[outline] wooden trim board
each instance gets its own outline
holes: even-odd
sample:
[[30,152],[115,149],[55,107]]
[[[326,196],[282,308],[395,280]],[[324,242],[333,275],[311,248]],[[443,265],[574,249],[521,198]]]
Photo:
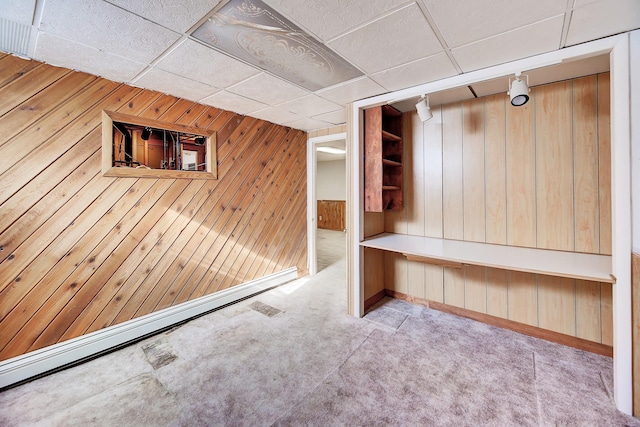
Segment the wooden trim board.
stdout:
[[406,301],[440,311],[478,321],[487,324],[545,340],[559,344],[602,355],[609,357],[613,357],[613,347],[579,338],[547,330],[517,322],[481,313],[475,312],[470,310],[411,296],[403,293],[385,289],[385,294],[390,297]]

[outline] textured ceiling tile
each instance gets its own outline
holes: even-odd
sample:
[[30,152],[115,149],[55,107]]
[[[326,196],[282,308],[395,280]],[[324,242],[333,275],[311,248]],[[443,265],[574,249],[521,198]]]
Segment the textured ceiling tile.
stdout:
[[257,69],[227,56],[192,40],[186,40],[156,64],[156,67],[176,74],[220,88],[225,88],[259,73]]
[[140,62],[149,63],[179,39],[181,35],[100,0],[46,0],[39,29],[49,34],[64,38]]
[[364,23],[406,2],[406,0],[362,0],[356,1],[334,0],[317,1],[313,0],[263,0],[277,10],[286,15],[324,40],[328,40],[346,31]]
[[438,54],[380,72],[373,75],[370,77],[389,90],[393,91],[402,89],[456,75],[457,71],[445,53]]
[[145,64],[139,64],[97,49],[79,44],[44,33],[39,33],[34,58],[38,60],[104,77],[111,80],[121,82],[128,82],[145,68]]
[[235,112],[241,114],[248,114],[265,108],[265,104],[224,91],[221,91],[200,101],[203,103],[226,110]]
[[333,124],[319,120],[308,118],[304,118],[292,122],[288,122],[283,125],[293,128],[302,130],[307,131],[326,128],[333,126]]
[[302,116],[306,116],[308,117],[339,110],[341,106],[330,101],[324,99],[315,95],[309,95],[304,97],[278,105],[278,107]]
[[31,25],[34,13],[36,0],[2,0],[0,3],[0,17],[23,24]]
[[310,94],[310,92],[282,80],[267,73],[261,73],[237,84],[227,88],[227,91],[271,105],[275,105]]
[[334,87],[325,90],[317,91],[316,94],[324,98],[339,104],[344,105],[350,102],[366,98],[387,92],[386,89],[367,77],[362,77]]
[[274,123],[281,124],[292,121],[300,119],[301,117],[297,115],[286,110],[282,109],[278,107],[271,107],[251,113],[251,116],[257,118],[268,121]]
[[508,0],[423,0],[449,47],[453,48],[505,32],[564,13],[567,1],[553,0],[520,1]]
[[572,16],[567,37],[566,45],[572,45],[635,29],[640,28],[640,1],[636,0],[603,0],[591,3],[583,7],[575,9]]
[[331,47],[354,64],[370,74],[440,52],[442,47],[437,39],[419,7],[413,4],[335,40],[329,43]]
[[185,32],[211,11],[219,2],[208,0],[182,0],[178,1],[172,0],[106,0],[109,2],[168,28],[181,33]]
[[315,119],[331,123],[335,125],[346,123],[346,110],[342,109],[337,111],[323,114],[312,117],[314,119]]
[[560,15],[551,19],[528,26],[452,50],[453,55],[464,72],[475,70],[551,51],[558,49],[560,41],[564,17]]
[[152,68],[134,82],[135,85],[165,93],[169,93],[175,96],[191,100],[196,101],[211,95],[219,91],[217,88],[170,73],[156,68]]

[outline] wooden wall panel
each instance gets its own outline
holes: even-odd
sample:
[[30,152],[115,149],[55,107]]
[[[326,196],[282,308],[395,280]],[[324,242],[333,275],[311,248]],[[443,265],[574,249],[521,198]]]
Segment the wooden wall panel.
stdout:
[[[564,81],[534,88],[536,156],[536,201],[537,247],[570,251],[574,250],[574,204],[573,185],[574,173],[573,169],[572,122],[571,112],[572,108],[572,81]],[[579,123],[576,127],[583,125]]]
[[342,231],[346,229],[346,202],[342,200],[317,200],[317,227],[323,229]]
[[442,107],[442,141],[443,153],[442,157],[443,189],[443,238],[463,240],[464,236],[463,189],[463,165],[461,160],[463,151],[463,112],[461,102],[447,105]]
[[[306,133],[169,96],[6,55],[0,58],[0,243],[3,249],[0,259],[0,356],[2,360],[66,340],[293,266],[303,273],[306,269]],[[176,123],[196,126],[217,132],[218,180],[109,178],[101,176],[101,111],[105,109]]]
[[[533,88],[530,102],[522,108],[511,107],[503,94],[433,108],[434,119],[421,124],[415,114],[405,120],[412,124],[410,130],[412,136],[405,145],[406,165],[405,209],[392,215],[384,214],[385,231],[522,246],[571,250],[592,253],[610,253],[611,247],[608,73]],[[385,274],[385,288],[415,297],[451,305],[609,345],[612,341],[611,285],[471,266],[459,270],[412,262],[394,255],[392,263],[387,255],[386,268],[394,268]],[[367,220],[364,227],[368,229],[375,223]]]

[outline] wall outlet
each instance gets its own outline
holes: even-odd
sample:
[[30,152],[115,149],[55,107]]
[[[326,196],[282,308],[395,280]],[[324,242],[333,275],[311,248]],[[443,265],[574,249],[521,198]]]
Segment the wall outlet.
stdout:
[[322,215],[320,215],[319,218],[320,221],[322,221]]

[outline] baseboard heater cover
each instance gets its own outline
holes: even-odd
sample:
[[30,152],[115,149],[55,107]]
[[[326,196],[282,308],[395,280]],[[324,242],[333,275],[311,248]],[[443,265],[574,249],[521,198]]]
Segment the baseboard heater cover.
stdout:
[[56,344],[0,362],[0,389],[82,360],[182,322],[265,290],[285,283],[297,278],[297,268],[293,267],[288,269],[209,295],[171,307],[76,338]]

